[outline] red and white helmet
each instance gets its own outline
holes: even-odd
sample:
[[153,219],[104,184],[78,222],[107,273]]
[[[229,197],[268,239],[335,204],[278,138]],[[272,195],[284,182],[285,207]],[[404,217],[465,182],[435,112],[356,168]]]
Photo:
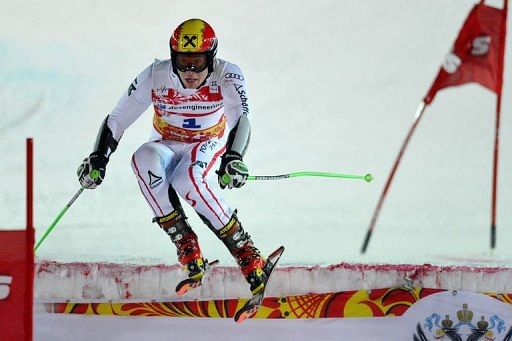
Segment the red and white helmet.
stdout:
[[[170,50],[172,66],[175,73],[179,70],[176,60],[179,54],[184,54],[188,55],[197,54],[204,54],[206,57],[206,65],[203,69],[207,67],[210,74],[213,70],[213,64],[217,49],[217,37],[212,27],[206,22],[200,19],[189,19],[180,24],[174,31],[170,39]],[[203,71],[193,67],[192,65],[192,71]],[[184,71],[183,67],[180,71]]]

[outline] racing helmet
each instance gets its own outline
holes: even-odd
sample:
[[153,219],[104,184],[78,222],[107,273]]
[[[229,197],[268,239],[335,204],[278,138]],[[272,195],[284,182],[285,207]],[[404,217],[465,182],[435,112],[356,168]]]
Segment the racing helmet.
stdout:
[[189,19],[180,24],[174,31],[170,39],[170,52],[173,71],[177,74],[178,70],[183,71],[191,71],[200,72],[207,68],[209,73],[213,72],[213,65],[217,50],[217,38],[213,29],[208,23],[201,19]]

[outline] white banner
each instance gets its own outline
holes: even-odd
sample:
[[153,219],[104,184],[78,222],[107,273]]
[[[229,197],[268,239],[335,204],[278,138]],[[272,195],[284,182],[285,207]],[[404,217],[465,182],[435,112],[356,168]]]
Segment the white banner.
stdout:
[[494,298],[479,293],[452,291],[454,292],[443,292],[431,295],[419,301],[406,311],[402,318],[404,328],[406,324],[411,336],[410,340],[420,340],[466,340],[470,341],[483,340],[488,341],[493,340],[512,340],[512,305],[504,303]]

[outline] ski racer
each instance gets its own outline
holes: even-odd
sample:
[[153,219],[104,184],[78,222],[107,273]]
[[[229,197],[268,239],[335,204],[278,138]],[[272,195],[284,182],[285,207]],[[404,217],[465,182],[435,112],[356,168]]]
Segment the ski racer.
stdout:
[[[249,235],[242,226],[235,210],[223,199],[217,186],[217,181],[221,189],[239,188],[245,184],[249,172],[243,160],[250,136],[249,107],[246,87],[241,69],[234,64],[216,57],[218,41],[213,28],[206,22],[200,19],[191,19],[181,23],[170,36],[170,59],[156,60],[139,74],[124,93],[112,111],[102,123],[92,153],[84,159],[77,172],[80,184],[85,188],[93,189],[102,183],[111,154],[115,151],[124,132],[151,104],[154,110],[152,130],[150,140],[139,147],[133,155],[131,164],[142,194],[152,210],[155,222],[167,233],[177,249],[178,261],[186,269],[189,279],[200,282],[207,268],[197,237],[187,220],[180,201],[186,201],[195,210],[202,220],[225,245],[236,260],[254,295],[263,290],[266,282],[265,261]],[[220,164],[216,179],[211,177],[213,168],[220,157]]]

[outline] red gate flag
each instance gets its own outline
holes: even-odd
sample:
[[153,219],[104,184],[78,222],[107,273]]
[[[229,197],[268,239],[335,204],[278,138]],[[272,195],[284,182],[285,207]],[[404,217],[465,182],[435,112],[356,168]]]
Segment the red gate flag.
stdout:
[[481,85],[497,94],[496,117],[494,141],[491,217],[491,248],[495,248],[496,238],[496,225],[499,141],[501,101],[506,30],[506,22],[508,7],[508,0],[504,0],[503,9],[486,6],[483,0],[473,7],[462,27],[452,49],[448,55],[430,89],[418,108],[413,122],[398,153],[372,216],[361,251],[365,253],[374,228],[386,197],[403,155],[427,107],[433,100],[438,91],[447,87],[454,86],[475,82]]
[[473,7],[467,18],[454,44],[451,52],[447,55],[446,59],[428,93],[424,100],[426,104],[431,104],[438,90],[452,86],[456,86],[471,82],[478,83],[497,94],[501,94],[502,84],[504,49],[505,44],[506,12],[507,8],[501,9],[485,5],[483,1]]
[[26,229],[28,230],[4,231],[0,230],[0,340],[32,340],[32,335],[33,275],[34,263],[33,253],[34,229]]

